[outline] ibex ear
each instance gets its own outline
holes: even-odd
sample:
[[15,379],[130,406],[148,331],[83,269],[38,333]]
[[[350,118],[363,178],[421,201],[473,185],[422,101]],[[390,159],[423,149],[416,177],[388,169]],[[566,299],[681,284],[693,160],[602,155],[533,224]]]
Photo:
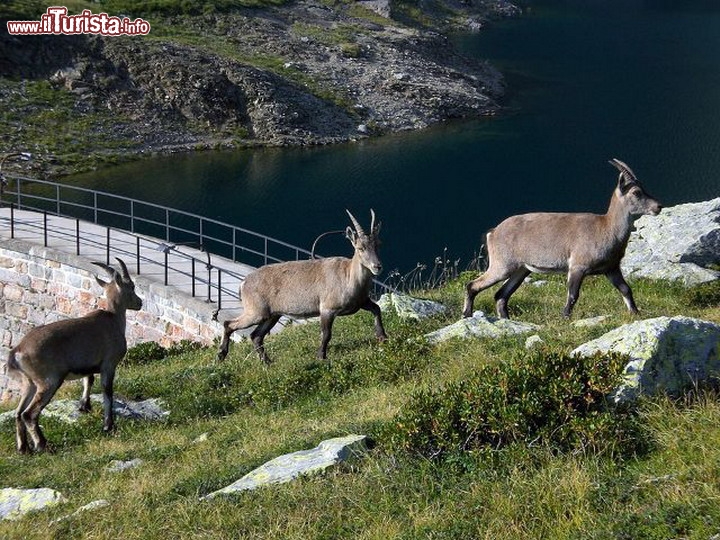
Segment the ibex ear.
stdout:
[[349,225],[346,229],[345,234],[346,238],[354,245],[355,245],[357,238],[357,234]]

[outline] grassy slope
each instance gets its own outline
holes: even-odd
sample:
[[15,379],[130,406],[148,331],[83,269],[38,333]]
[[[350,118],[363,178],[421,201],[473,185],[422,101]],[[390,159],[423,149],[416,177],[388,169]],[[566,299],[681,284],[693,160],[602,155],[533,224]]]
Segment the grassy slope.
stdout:
[[[14,454],[13,425],[0,428],[0,477],[2,486],[51,487],[62,492],[71,502],[28,519],[0,525],[0,537],[167,538],[542,538],[707,538],[720,531],[720,403],[711,396],[683,405],[659,398],[643,403],[642,412],[653,447],[647,454],[621,462],[590,455],[556,455],[543,448],[515,448],[496,470],[477,462],[466,473],[397,452],[382,437],[382,429],[396,414],[412,391],[463,377],[485,362],[499,362],[523,345],[524,338],[452,342],[432,348],[407,340],[454,320],[459,310],[461,281],[429,293],[453,306],[453,316],[417,324],[386,317],[390,341],[381,347],[372,340],[371,318],[363,314],[338,319],[330,348],[331,366],[313,360],[318,338],[317,323],[294,328],[267,340],[276,363],[265,369],[245,343],[233,347],[225,364],[215,364],[213,349],[191,352],[147,365],[121,365],[116,382],[117,394],[132,397],[163,397],[173,411],[168,422],[160,425],[121,420],[113,437],[102,436],[100,410],[73,427],[45,418],[43,424],[57,454],[25,457]],[[364,459],[322,475],[224,500],[201,504],[197,497],[223,486],[280,453],[311,447],[326,437],[358,432],[378,437],[378,446]],[[552,278],[546,287],[521,287],[514,303],[516,317],[543,325],[540,336],[553,347],[568,349],[632,319],[604,279],[587,280],[576,317],[611,314],[606,325],[589,329],[575,329],[559,316],[564,297],[562,279]],[[665,283],[635,282],[636,297],[645,317],[682,314],[720,321],[720,308],[692,306],[685,291]],[[50,521],[100,497],[110,501],[110,507],[51,525]],[[103,470],[112,459],[145,459],[143,467],[115,474]],[[477,307],[490,311],[491,294],[480,294]],[[67,384],[61,394],[78,396],[80,387]],[[203,432],[208,441],[192,443]]]

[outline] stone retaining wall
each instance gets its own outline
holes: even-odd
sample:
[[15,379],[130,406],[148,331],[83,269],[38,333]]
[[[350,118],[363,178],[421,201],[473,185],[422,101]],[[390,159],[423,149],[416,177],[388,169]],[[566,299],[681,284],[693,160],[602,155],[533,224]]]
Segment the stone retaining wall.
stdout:
[[[0,402],[9,399],[17,389],[16,383],[5,374],[7,354],[31,328],[58,320],[81,316],[94,309],[106,307],[106,302],[101,289],[95,280],[95,274],[105,279],[108,275],[86,259],[17,240],[0,241]],[[215,307],[174,289],[150,281],[142,276],[133,276],[139,296],[143,299],[143,308],[140,312],[128,311],[127,337],[129,346],[148,341],[155,341],[165,346],[171,343],[186,339],[209,344],[223,331],[221,325],[212,320],[212,312]]]

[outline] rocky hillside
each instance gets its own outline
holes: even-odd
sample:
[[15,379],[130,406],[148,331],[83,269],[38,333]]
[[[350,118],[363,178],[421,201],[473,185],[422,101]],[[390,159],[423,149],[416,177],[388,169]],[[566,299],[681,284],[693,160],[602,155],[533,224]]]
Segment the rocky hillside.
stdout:
[[[400,11],[398,16],[405,24],[391,18],[390,4],[362,3],[329,5],[313,0],[303,0],[283,6],[153,20],[149,37],[42,36],[35,37],[0,35],[0,47],[5,52],[0,59],[0,117],[2,148],[29,151],[44,157],[32,165],[60,172],[89,168],[113,158],[150,152],[244,145],[297,145],[337,143],[400,130],[418,129],[453,118],[477,117],[496,113],[503,88],[502,76],[490,65],[463,57],[438,30],[441,23],[428,27],[433,19],[421,18],[424,26]],[[484,16],[513,12],[505,2],[493,2],[474,10]],[[459,14],[452,19],[474,28],[484,19]],[[453,9],[444,10],[443,24]]]

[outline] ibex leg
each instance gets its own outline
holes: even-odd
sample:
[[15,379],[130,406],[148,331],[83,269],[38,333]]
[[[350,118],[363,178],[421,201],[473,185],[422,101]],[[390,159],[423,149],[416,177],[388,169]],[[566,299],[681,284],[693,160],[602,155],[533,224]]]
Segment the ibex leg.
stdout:
[[378,340],[383,341],[387,339],[387,336],[384,329],[382,322],[381,309],[375,302],[368,298],[362,308],[362,309],[370,312],[374,315],[375,334]]
[[637,314],[639,313],[634,301],[632,292],[629,286],[626,282],[619,267],[605,274],[614,287],[620,292],[627,307],[632,313]]
[[327,347],[332,335],[332,327],[335,316],[335,312],[325,312],[321,313],[321,331],[322,335],[321,340],[321,344],[318,354],[318,359],[326,359],[327,353]]
[[273,315],[268,319],[260,323],[253,331],[250,336],[255,348],[259,355],[261,360],[267,364],[272,362],[266,353],[264,347],[264,338],[271,330],[280,319],[280,315]]
[[16,427],[16,441],[18,453],[27,453],[29,449],[27,442],[27,427],[22,417],[22,413],[26,410],[33,398],[37,390],[36,385],[28,378],[23,375],[23,381],[21,397],[15,413]]
[[94,376],[91,374],[83,378],[83,393],[79,405],[79,411],[85,413],[90,412],[91,410],[90,394],[92,386],[94,382]]
[[563,311],[564,317],[569,318],[573,310],[574,306],[579,298],[579,293],[582,282],[585,276],[585,268],[571,268],[568,273],[568,279],[567,284],[568,292],[566,304]]
[[224,360],[228,353],[229,347],[230,336],[237,330],[248,328],[248,327],[262,323],[264,319],[260,316],[247,312],[245,312],[235,319],[226,321],[223,323],[224,329],[223,337],[217,355],[217,360],[220,361]]
[[511,295],[517,290],[524,280],[531,272],[524,267],[521,267],[512,274],[495,294],[496,306],[496,312],[500,318],[508,319],[507,303]]
[[47,446],[47,441],[43,434],[38,422],[39,415],[55,394],[57,390],[62,383],[62,380],[50,383],[47,387],[38,387],[30,403],[21,414],[21,418],[24,422],[31,437],[36,451],[40,452],[46,450]]
[[469,282],[466,286],[466,293],[463,311],[463,317],[472,317],[474,300],[478,293],[487,288],[497,283],[506,279],[511,276],[512,270],[506,270],[499,272],[493,269],[492,265],[486,272],[474,280]]

